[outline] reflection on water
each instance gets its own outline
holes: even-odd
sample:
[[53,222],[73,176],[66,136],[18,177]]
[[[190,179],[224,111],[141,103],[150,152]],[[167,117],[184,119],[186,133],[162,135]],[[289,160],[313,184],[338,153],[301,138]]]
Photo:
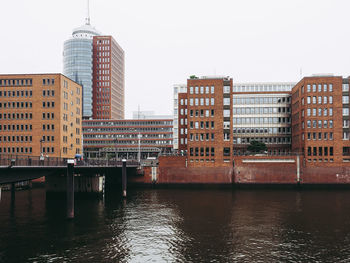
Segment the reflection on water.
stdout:
[[316,261],[337,262],[350,262],[350,191],[310,191],[244,190],[138,190],[130,191],[127,200],[123,200],[117,195],[107,195],[105,201],[97,200],[76,200],[76,216],[73,221],[65,220],[65,200],[46,200],[44,188],[28,191],[16,192],[16,198],[11,206],[10,192],[3,192],[0,204],[0,225],[1,229],[0,250],[0,262],[145,262],[149,261],[160,262],[271,262],[275,261],[304,262]]

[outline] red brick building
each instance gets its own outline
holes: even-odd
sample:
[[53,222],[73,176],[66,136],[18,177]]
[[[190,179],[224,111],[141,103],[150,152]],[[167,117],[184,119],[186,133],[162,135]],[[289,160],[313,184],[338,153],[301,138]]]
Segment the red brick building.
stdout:
[[124,52],[112,36],[93,36],[93,104],[93,119],[124,119],[125,98],[124,89],[125,84],[124,75]]
[[179,150],[187,153],[189,166],[213,166],[217,167],[222,166],[232,166],[232,116],[231,112],[232,94],[231,90],[233,85],[232,79],[228,77],[205,77],[201,78],[187,79],[187,93],[179,93],[178,102],[179,100]]
[[349,79],[338,76],[313,76],[304,78],[296,84],[292,91],[292,152],[298,152],[304,155],[306,164],[309,165],[328,165],[333,164],[337,166],[344,164],[347,165],[350,160],[349,121]]

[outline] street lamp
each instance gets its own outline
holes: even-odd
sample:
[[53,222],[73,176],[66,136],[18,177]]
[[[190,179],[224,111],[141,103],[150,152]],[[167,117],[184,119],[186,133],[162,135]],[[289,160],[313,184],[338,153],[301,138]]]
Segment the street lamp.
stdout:
[[115,159],[117,163],[117,144],[118,140],[119,139],[115,138]]
[[141,160],[141,140],[140,142],[141,138],[141,135],[139,131],[138,138],[138,161],[140,164]]
[[43,155],[42,146],[43,139],[40,139],[40,156],[42,156]]

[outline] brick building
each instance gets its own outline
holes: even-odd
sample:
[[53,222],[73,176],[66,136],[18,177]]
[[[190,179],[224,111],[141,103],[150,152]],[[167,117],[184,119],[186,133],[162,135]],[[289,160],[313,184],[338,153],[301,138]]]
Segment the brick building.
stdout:
[[336,166],[350,161],[349,121],[349,79],[338,76],[313,76],[304,78],[296,84],[292,91],[292,151],[302,153],[305,157],[305,162],[309,165],[328,165],[333,162]]
[[116,155],[119,158],[138,159],[139,146],[142,160],[148,157],[157,157],[161,153],[169,153],[172,151],[173,143],[172,133],[173,125],[172,119],[134,119],[130,120],[84,120],[83,123],[84,149],[84,154],[86,158],[108,157],[115,158]]
[[82,87],[78,84],[61,74],[15,74],[11,75],[0,75],[0,154],[12,154],[38,156],[42,155],[53,157],[72,158],[76,154],[82,153],[82,139],[81,130],[82,108]]
[[93,41],[93,119],[124,119],[124,105],[125,101],[124,94],[124,88],[125,84],[124,75],[124,52],[112,36],[94,36]]
[[228,77],[202,77],[202,78],[187,79],[187,93],[178,93],[179,125],[179,151],[187,152],[189,162],[189,166],[232,166],[232,116],[231,112],[232,92],[233,81]]

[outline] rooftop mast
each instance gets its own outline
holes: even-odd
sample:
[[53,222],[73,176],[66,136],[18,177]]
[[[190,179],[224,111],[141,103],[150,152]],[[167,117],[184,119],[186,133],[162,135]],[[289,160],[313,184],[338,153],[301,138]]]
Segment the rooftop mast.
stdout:
[[87,16],[85,20],[86,20],[86,25],[90,25],[90,19],[89,4],[89,0],[87,0]]

